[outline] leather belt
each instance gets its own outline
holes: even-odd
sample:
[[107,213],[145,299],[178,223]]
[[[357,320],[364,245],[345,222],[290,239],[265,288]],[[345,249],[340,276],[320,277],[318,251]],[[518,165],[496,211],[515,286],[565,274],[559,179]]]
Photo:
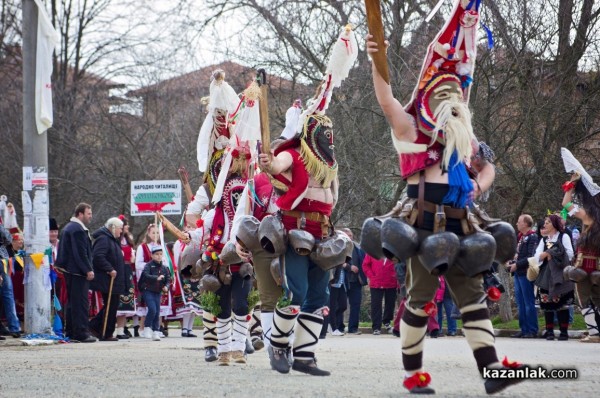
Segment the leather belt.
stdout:
[[[447,217],[447,218],[458,219],[467,219],[467,213],[465,209],[455,208],[448,206],[442,206],[443,210]],[[426,211],[430,213],[436,213],[438,209],[439,205],[426,201],[422,201],[422,206],[423,211]]]
[[283,215],[299,219],[303,218],[308,221],[323,223],[329,223],[329,218],[328,216],[318,212],[306,212],[291,210],[290,211],[282,210]]
[[306,221],[316,222],[321,224],[321,236],[323,239],[329,236],[330,228],[332,225],[328,216],[324,214],[317,212],[305,212],[292,210],[288,211],[284,210],[280,210],[282,215],[292,217],[297,219],[297,229],[304,229],[306,225]]

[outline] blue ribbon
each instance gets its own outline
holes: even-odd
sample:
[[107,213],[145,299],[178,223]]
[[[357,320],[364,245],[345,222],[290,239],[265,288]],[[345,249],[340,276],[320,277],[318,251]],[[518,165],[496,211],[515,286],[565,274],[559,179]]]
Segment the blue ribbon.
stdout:
[[493,34],[491,30],[482,22],[480,24],[486,32],[488,41],[488,49],[492,49],[493,48],[495,44]]
[[448,181],[449,189],[443,200],[443,203],[450,204],[454,207],[459,208],[464,208],[470,203],[470,195],[473,190],[473,184],[467,172],[465,165],[462,161],[458,163],[458,154],[455,150],[450,159],[448,174]]

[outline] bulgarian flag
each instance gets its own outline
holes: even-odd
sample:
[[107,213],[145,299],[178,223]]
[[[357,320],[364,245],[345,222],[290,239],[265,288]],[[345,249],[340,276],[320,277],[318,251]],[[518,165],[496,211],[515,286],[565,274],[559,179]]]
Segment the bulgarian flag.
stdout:
[[174,267],[170,253],[170,252],[166,246],[163,229],[162,222],[159,221],[157,226],[158,228],[161,245],[164,255],[163,259],[165,259],[166,257],[167,264],[170,271],[171,276],[171,280],[175,283],[174,274]]

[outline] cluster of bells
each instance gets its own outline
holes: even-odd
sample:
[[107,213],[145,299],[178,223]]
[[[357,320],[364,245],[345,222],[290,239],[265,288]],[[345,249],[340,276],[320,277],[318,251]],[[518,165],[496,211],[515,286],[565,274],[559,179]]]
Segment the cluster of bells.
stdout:
[[405,261],[414,256],[418,256],[420,263],[433,275],[443,275],[452,266],[458,266],[468,277],[474,277],[482,273],[486,282],[489,300],[497,301],[504,290],[503,286],[490,271],[494,262],[504,263],[514,258],[517,246],[516,234],[513,227],[508,223],[501,221],[494,222],[488,225],[483,232],[477,232],[460,238],[452,232],[444,232],[432,234],[426,231],[416,229],[397,216],[384,219],[376,217],[372,217],[365,220],[361,233],[361,248],[372,257],[379,259],[384,257],[396,261]]
[[573,282],[578,283],[583,281],[589,277],[592,284],[596,286],[600,286],[600,270],[596,270],[589,274],[584,270],[580,267],[574,266],[569,265],[564,268],[563,272],[563,276],[565,280],[569,280]]

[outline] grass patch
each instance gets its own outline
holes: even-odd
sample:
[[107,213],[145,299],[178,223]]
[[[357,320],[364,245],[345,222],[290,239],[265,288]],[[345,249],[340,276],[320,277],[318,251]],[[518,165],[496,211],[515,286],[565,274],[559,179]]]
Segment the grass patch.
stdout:
[[[495,329],[508,329],[519,330],[519,324],[517,319],[514,319],[508,322],[502,322],[499,316],[492,318],[492,323]],[[586,326],[583,317],[580,313],[575,313],[573,319],[573,323],[569,327],[570,330],[585,330]],[[538,325],[540,330],[545,330],[545,319],[543,315],[538,318]]]

